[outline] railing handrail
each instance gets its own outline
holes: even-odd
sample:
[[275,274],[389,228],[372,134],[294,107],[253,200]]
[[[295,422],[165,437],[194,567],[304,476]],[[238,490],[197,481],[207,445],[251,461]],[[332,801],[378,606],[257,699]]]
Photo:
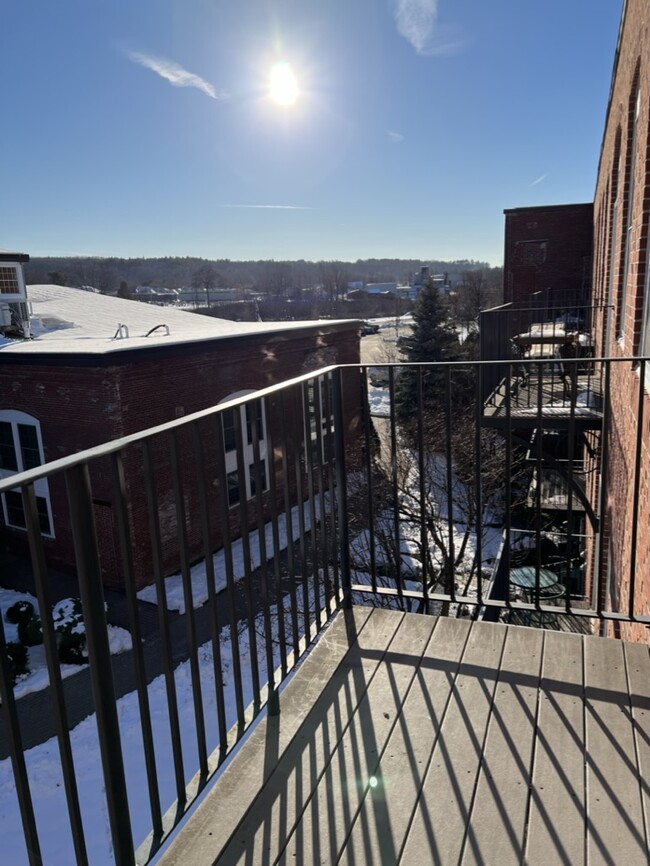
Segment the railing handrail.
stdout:
[[[523,359],[460,360],[428,362],[385,362],[333,364],[247,394],[149,428],[130,434],[46,463],[34,468],[13,474],[0,481],[0,494],[14,489],[18,486],[30,484],[49,476],[72,468],[97,458],[112,455],[127,446],[132,445],[248,403],[274,395],[301,383],[324,376],[340,369],[354,369],[361,370],[373,367],[392,368],[441,366],[454,369],[473,367],[477,368],[511,364],[516,367],[547,365],[556,361],[568,366],[585,363],[583,358],[547,358]],[[634,366],[650,361],[650,356],[626,356],[622,357],[595,357],[588,360],[595,364],[628,363]]]
[[207,408],[137,432],[101,444],[43,464],[37,467],[14,474],[0,481],[0,495],[18,486],[31,484],[43,478],[72,468],[88,462],[89,460],[112,455],[128,446],[147,440],[157,435],[167,433],[187,425],[251,402],[265,398],[306,381],[326,375],[337,369],[342,365],[330,365],[312,372],[257,390],[235,398],[229,399]]

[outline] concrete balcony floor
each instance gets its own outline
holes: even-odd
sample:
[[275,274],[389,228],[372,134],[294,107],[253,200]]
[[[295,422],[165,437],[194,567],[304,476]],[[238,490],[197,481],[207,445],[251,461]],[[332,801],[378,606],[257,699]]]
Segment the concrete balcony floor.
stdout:
[[648,647],[589,636],[356,607],[337,616],[281,695],[281,715],[263,719],[161,859],[162,864],[384,864],[571,864],[647,864],[650,809],[650,660]]

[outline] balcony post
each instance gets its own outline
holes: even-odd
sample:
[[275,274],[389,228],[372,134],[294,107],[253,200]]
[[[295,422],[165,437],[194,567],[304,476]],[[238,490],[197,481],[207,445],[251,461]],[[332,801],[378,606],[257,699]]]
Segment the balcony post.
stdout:
[[72,532],[87,641],[90,671],[107,802],[116,866],[132,866],[135,862],[123,760],[104,604],[103,590],[88,465],[84,463],[67,469],[65,473]]
[[[342,368],[338,367],[333,374],[333,401],[336,493],[340,569],[341,581],[344,597],[344,607],[351,607],[351,580],[348,524],[346,464],[344,418],[343,403]],[[362,411],[366,411],[366,407],[362,407]]]

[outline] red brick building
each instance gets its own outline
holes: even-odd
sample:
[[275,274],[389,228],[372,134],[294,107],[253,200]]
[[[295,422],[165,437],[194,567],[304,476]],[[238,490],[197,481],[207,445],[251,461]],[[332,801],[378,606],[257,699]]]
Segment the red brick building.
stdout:
[[[650,199],[650,0],[625,0],[620,28],[599,167],[594,206],[594,303],[608,306],[609,312],[599,313],[597,355],[625,358],[650,355],[650,269],[648,235]],[[604,550],[607,583],[605,603],[616,609],[627,604],[631,576],[635,582],[635,613],[650,614],[650,369],[642,361],[630,361],[612,366],[611,405],[608,417],[608,452],[609,472],[604,477],[606,509],[602,520],[608,538]],[[647,641],[646,627],[623,626],[624,635]],[[637,520],[638,534],[635,542],[632,534],[633,518]],[[641,437],[636,436],[640,424]]]
[[[333,363],[359,363],[359,323],[355,321],[264,323],[237,323],[56,286],[29,286],[32,340],[0,340],[0,477],[214,406],[228,398],[274,384]],[[46,552],[51,563],[74,569],[74,555],[64,486],[60,478],[36,483],[36,494]],[[104,583],[119,588],[121,579],[112,487],[108,466],[93,475],[93,495]],[[20,494],[3,494],[0,515],[4,543],[26,544]],[[245,479],[237,479],[231,449],[225,460],[231,505],[238,504],[240,495],[252,500],[254,492],[253,456],[245,454]],[[169,448],[167,443],[155,449],[159,513],[172,512],[173,494],[169,468]],[[161,523],[164,570],[178,569],[178,528],[171,517]],[[142,470],[131,466],[130,513],[134,530],[146,526],[146,500],[137,483]],[[134,538],[135,572],[140,585],[152,580],[151,550]],[[259,420],[261,470],[265,489],[273,461],[265,443],[269,432]],[[187,528],[190,556],[199,556],[199,529],[188,517]],[[192,514],[194,491],[190,483],[185,493],[187,514]],[[231,529],[236,535],[241,509],[231,509]],[[215,548],[221,534],[217,517],[213,517]],[[207,455],[207,471],[214,472],[214,456]],[[303,430],[303,417],[293,418],[298,432]],[[242,414],[243,429],[251,419]],[[195,467],[186,466],[189,478]]]
[[593,204],[586,203],[505,209],[504,302],[530,302],[531,296],[539,292],[537,306],[581,306],[589,303],[591,291],[591,269],[593,218]]

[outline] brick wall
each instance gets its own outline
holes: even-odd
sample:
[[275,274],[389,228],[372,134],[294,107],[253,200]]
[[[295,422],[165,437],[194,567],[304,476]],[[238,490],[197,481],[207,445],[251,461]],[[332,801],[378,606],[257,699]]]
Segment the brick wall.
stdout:
[[[641,328],[647,279],[647,244],[650,195],[649,123],[650,91],[650,0],[628,0],[619,42],[599,168],[594,207],[594,302],[611,305],[610,311],[598,315],[598,354],[624,359],[639,353],[641,346]],[[630,592],[630,580],[634,580],[635,613],[650,615],[650,400],[647,393],[640,393],[639,365],[627,361],[613,366],[608,446],[609,452],[604,530],[608,539],[609,577],[606,603],[610,606],[627,608]],[[647,642],[648,635],[646,627],[621,625],[620,635]],[[632,522],[637,521],[636,562],[632,554]],[[610,635],[620,632],[610,627]],[[645,388],[650,389],[650,375]]]
[[575,306],[588,302],[591,279],[591,263],[593,220],[593,207],[591,203],[510,209],[505,211],[504,302],[528,302],[534,292],[543,292],[544,303],[569,304]]
[[[353,325],[347,329],[315,328],[304,332],[242,338],[130,353],[82,366],[70,360],[51,358],[49,363],[26,363],[16,355],[0,365],[0,409],[24,410],[40,422],[46,462],[213,406],[237,391],[257,390],[331,363],[359,363],[359,333]],[[163,573],[179,569],[179,552],[184,542],[189,562],[202,556],[199,483],[191,433],[182,431],[177,438],[181,483],[176,494],[169,436],[161,437],[151,444],[160,527],[160,559]],[[92,481],[95,521],[101,556],[103,583],[118,589],[123,582],[111,462],[107,459],[93,464]],[[141,446],[126,452],[124,465],[128,494],[128,524],[132,542],[133,569],[138,587],[152,581],[155,556],[150,543]],[[234,538],[239,535],[242,520],[252,529],[258,518],[254,501],[224,511],[218,479],[214,419],[199,424],[205,462],[201,477],[206,483],[211,544],[214,549],[223,543],[225,519]],[[63,479],[55,477],[49,483],[55,539],[43,539],[49,562],[74,571],[74,555]],[[281,410],[291,460],[304,422],[296,407],[268,406],[273,429],[268,434],[279,443]],[[277,507],[284,508],[283,483],[277,447],[275,457]],[[346,418],[353,427],[358,409],[357,391],[350,389]],[[24,547],[24,532],[3,528],[4,541]],[[289,488],[294,497],[297,479],[293,473]],[[265,516],[269,516],[269,494],[264,495]],[[184,522],[177,519],[179,502],[184,512]]]

